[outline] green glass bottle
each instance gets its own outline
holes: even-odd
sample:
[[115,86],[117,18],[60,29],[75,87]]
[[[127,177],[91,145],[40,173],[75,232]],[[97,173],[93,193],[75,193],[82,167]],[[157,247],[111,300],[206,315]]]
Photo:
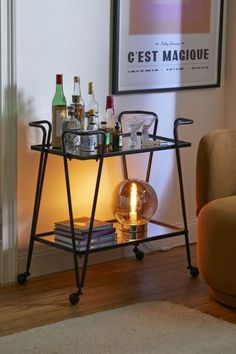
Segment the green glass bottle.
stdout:
[[65,118],[66,118],[67,114],[67,104],[66,99],[64,95],[63,88],[63,75],[61,74],[57,74],[56,77],[56,89],[55,94],[53,98],[52,105],[52,146],[56,148],[61,148],[62,123]]

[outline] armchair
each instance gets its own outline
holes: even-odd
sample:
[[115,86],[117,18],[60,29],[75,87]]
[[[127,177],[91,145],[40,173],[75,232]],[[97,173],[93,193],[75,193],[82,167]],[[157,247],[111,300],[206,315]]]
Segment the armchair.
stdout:
[[236,308],[236,129],[224,129],[212,131],[203,136],[199,143],[197,155],[196,172],[196,198],[198,222],[197,223],[197,255],[200,272],[209,287],[209,294],[217,301],[225,305]]

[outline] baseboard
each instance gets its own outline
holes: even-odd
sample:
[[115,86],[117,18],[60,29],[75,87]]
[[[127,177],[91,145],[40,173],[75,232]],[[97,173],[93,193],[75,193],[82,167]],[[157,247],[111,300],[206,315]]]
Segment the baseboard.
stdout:
[[[73,259],[72,254],[53,248],[42,245],[42,247],[35,248],[33,254],[30,272],[32,277],[64,271],[73,268]],[[132,246],[95,253],[90,255],[89,260],[89,265],[94,264],[101,263],[134,255]],[[175,237],[144,243],[139,246],[145,253],[152,252],[157,250],[166,251],[172,248],[185,244],[184,236]],[[192,243],[196,242],[196,221],[188,222],[189,236],[189,242]],[[27,258],[27,252],[19,254],[18,265],[19,272],[24,272]],[[81,262],[84,261],[82,257]]]
[[[49,247],[41,246],[34,249],[30,271],[32,277],[55,273],[71,269],[73,268],[73,254],[57,249]],[[99,263],[106,262],[124,257],[123,249],[115,249],[107,251],[102,251],[98,253],[94,253],[89,256],[89,265]],[[19,273],[25,271],[25,267],[27,259],[27,253],[26,252],[19,254],[18,263],[18,267]],[[81,261],[79,258],[79,266],[81,266],[84,259],[85,258],[81,258]]]

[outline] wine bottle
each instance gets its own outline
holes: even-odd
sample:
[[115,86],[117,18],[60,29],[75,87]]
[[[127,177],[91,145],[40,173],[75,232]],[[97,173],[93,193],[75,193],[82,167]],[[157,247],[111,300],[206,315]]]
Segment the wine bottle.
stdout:
[[95,98],[95,87],[93,82],[89,82],[88,87],[88,100],[86,110],[86,115],[88,119],[88,124],[90,124],[91,118],[95,116],[96,120],[96,124],[98,125],[99,117],[99,106]]
[[52,102],[52,146],[56,148],[61,148],[61,144],[62,124],[63,121],[66,117],[67,111],[67,105],[63,90],[63,75],[61,74],[57,74],[56,77],[56,89]]
[[74,86],[72,96],[72,103],[74,107],[74,117],[79,120],[81,126],[84,130],[85,121],[84,123],[85,107],[85,103],[83,99],[81,94],[80,77],[78,76],[74,76]]

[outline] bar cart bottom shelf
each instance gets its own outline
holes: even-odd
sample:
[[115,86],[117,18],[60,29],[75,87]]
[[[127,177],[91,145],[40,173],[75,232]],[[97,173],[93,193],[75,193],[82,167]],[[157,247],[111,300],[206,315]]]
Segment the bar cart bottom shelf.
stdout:
[[[133,250],[135,257],[138,261],[143,261],[145,253],[139,248],[140,244],[161,239],[173,237],[186,235],[186,231],[182,228],[178,227],[152,220],[147,224],[146,230],[144,234],[140,233],[134,237],[128,232],[124,232],[121,226],[113,220],[109,220],[109,222],[114,222],[114,226],[116,227],[117,237],[116,242],[110,245],[103,246],[90,249],[88,253],[94,253],[99,251],[103,251],[111,249],[129,246],[133,246]],[[53,232],[47,232],[49,233],[38,234],[34,236],[34,240],[41,243],[73,253],[74,251],[72,246],[68,246],[59,244],[56,240]],[[185,244],[188,263],[187,268],[190,272],[190,275],[194,278],[198,276],[199,274],[198,268],[191,264],[191,260],[189,247],[188,236]],[[80,287],[77,292],[69,294],[69,301],[73,306],[79,302],[80,296],[82,293],[82,288]],[[18,284],[23,285],[25,284],[30,273],[29,271],[25,271],[25,272],[18,274],[17,279]],[[86,250],[83,251],[77,251],[77,255],[81,257],[86,254]]]

